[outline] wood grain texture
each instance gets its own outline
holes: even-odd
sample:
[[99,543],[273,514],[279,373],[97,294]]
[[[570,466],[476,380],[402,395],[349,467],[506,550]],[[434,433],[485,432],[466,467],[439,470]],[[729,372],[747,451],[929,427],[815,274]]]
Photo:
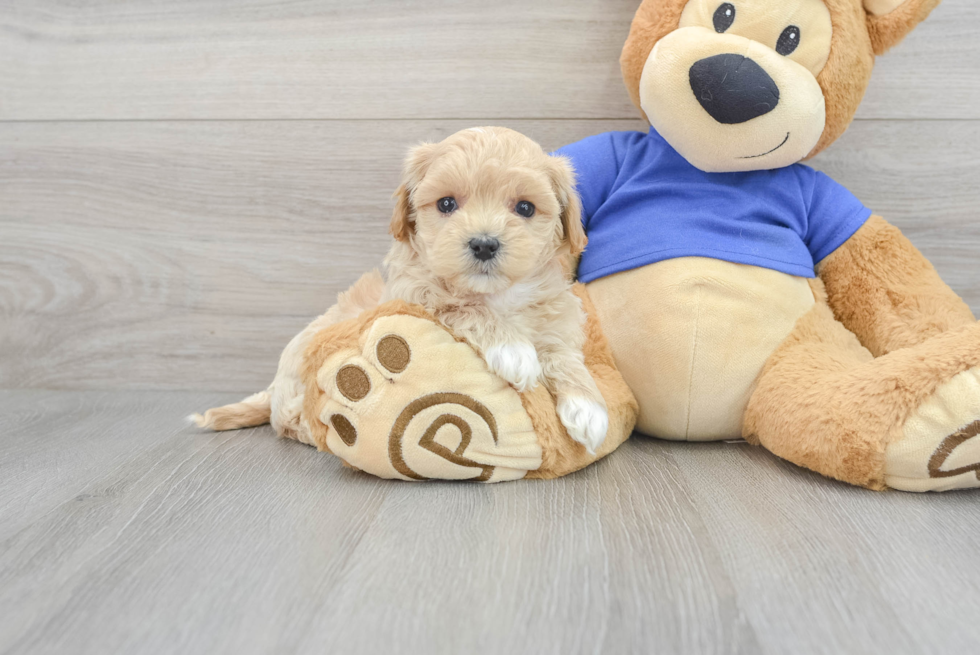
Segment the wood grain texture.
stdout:
[[[0,124],[0,228],[5,246],[0,251],[0,387],[200,389],[246,390],[268,384],[284,344],[362,273],[379,264],[390,243],[387,229],[403,156],[410,145],[423,139],[440,139],[466,124],[458,122],[351,122],[130,123]],[[557,122],[515,124],[552,147],[627,123]]]
[[[479,4],[464,0],[306,0],[287,2],[260,0],[140,0],[76,3],[63,0],[5,0],[0,18],[0,120],[115,119],[374,119],[635,118],[620,77],[618,57],[638,0],[498,0]],[[898,48],[883,58],[860,116],[866,118],[980,119],[980,109],[973,93],[962,91],[980,67],[980,45],[974,27],[980,23],[980,6],[973,0],[945,0],[933,16]]]
[[[186,427],[178,421],[173,402],[162,402],[159,393],[117,395],[111,392],[70,395],[55,392],[11,391],[0,394],[0,476],[3,481],[0,497],[0,541],[5,540],[56,507],[71,500],[84,501],[86,497],[77,498],[93,478],[103,475],[142,452],[155,448]],[[199,394],[199,403],[219,402],[220,397],[214,394]]]
[[[403,153],[415,141],[439,138],[473,123],[460,121],[211,122],[0,124],[0,352],[0,388],[129,389],[206,389],[244,392],[267,385],[284,344],[363,272],[377,265],[388,248],[387,226]],[[958,293],[980,311],[980,271],[972,264],[980,247],[979,190],[980,123],[971,121],[893,122],[861,121],[814,163],[854,191],[864,202],[906,231]],[[504,121],[552,148],[606,130],[643,128],[638,121]]]
[[976,494],[912,495],[897,492],[863,493],[782,461],[761,449],[746,448],[706,451],[687,445],[670,452],[688,483],[711,538],[725,544],[720,555],[736,586],[754,601],[745,606],[746,618],[767,640],[772,652],[794,652],[803,644],[818,644],[825,653],[948,652],[975,648],[980,641],[980,627],[973,618],[980,612],[980,574],[975,578],[975,532],[980,522]]
[[[929,497],[856,490],[799,470],[745,444],[676,444],[636,438],[600,464],[558,481],[484,485],[385,483],[342,468],[335,459],[295,443],[274,439],[267,428],[215,436],[182,426],[178,417],[222,397],[185,393],[18,392],[0,392],[0,427],[20,444],[3,450],[0,498],[46,496],[25,511],[6,501],[0,509],[0,651],[7,653],[409,653],[864,653],[970,652],[980,636],[974,617],[980,610],[976,499],[970,492]],[[69,437],[65,424],[80,408],[78,433],[101,426],[100,441]],[[128,455],[118,448],[98,464],[92,455],[111,444],[133,443]],[[11,478],[12,469],[36,472]]]

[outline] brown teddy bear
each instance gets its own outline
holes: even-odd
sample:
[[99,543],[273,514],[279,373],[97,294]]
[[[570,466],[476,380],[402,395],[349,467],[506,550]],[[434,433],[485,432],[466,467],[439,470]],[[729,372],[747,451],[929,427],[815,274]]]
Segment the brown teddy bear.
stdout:
[[620,370],[639,402],[638,431],[669,440],[711,440],[741,436],[796,464],[858,486],[923,491],[980,487],[980,328],[970,310],[904,236],[832,180],[796,162],[820,153],[846,131],[869,82],[874,61],[925,19],[937,0],[644,0],[638,11],[620,61],[629,93],[652,126],[650,133],[602,134],[561,150],[577,167],[590,244],[579,267]]

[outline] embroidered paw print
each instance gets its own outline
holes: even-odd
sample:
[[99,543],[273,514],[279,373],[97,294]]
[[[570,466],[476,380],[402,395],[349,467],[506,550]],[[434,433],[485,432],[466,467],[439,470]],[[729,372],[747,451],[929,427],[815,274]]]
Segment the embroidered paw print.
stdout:
[[441,326],[419,317],[397,315],[378,318],[361,336],[358,348],[335,353],[324,362],[317,373],[319,399],[317,416],[306,420],[318,420],[329,427],[325,441],[330,451],[354,467],[380,477],[417,481],[439,479],[490,482],[518,479],[541,466],[541,451],[530,420],[516,391],[489,371],[483,360],[467,344],[459,342]]
[[980,421],[976,421],[947,438],[934,453],[930,459],[928,466],[930,477],[935,479],[952,478],[971,473],[975,474],[980,482]]
[[[388,335],[377,344],[376,353],[379,363],[389,372],[395,374],[402,373],[410,363],[411,351],[407,343],[402,337],[395,335]],[[357,365],[346,365],[337,372],[335,383],[338,391],[348,400],[354,403],[364,400],[370,393],[371,389],[370,377],[364,369]],[[357,439],[357,431],[353,424],[342,414],[336,414],[330,417],[329,423],[343,442],[348,446],[354,446]]]

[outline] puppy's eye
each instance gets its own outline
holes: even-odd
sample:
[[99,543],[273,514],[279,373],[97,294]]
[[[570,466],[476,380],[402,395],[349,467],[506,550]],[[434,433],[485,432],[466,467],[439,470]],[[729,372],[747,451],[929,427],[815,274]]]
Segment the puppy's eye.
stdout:
[[800,43],[801,35],[800,29],[796,26],[789,26],[781,34],[777,43],[776,50],[780,55],[787,56],[793,53],[798,47]]
[[534,205],[527,201],[522,201],[517,203],[515,209],[515,213],[525,218],[530,219],[535,215],[536,209]]
[[717,33],[724,33],[731,27],[734,22],[736,14],[736,8],[730,3],[723,3],[716,11],[713,18],[713,23]]
[[451,197],[446,197],[441,199],[437,203],[437,207],[440,212],[444,214],[450,214],[454,212],[458,209],[458,205],[456,199]]

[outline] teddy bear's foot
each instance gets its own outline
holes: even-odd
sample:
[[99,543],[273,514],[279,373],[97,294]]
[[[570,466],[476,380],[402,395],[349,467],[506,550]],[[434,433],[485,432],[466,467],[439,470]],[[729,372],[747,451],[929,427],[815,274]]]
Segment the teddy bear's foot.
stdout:
[[901,437],[887,447],[885,459],[885,481],[888,486],[898,490],[920,492],[980,488],[980,367],[962,372],[945,383],[913,413],[903,427]]
[[517,392],[492,372],[473,349],[430,320],[408,315],[394,315],[379,317],[351,346],[330,354],[317,370],[315,396],[304,417],[314,435],[321,435],[317,445],[343,459],[349,465],[382,478],[415,481],[436,479],[496,482],[519,479],[542,466],[542,452],[531,420]]

